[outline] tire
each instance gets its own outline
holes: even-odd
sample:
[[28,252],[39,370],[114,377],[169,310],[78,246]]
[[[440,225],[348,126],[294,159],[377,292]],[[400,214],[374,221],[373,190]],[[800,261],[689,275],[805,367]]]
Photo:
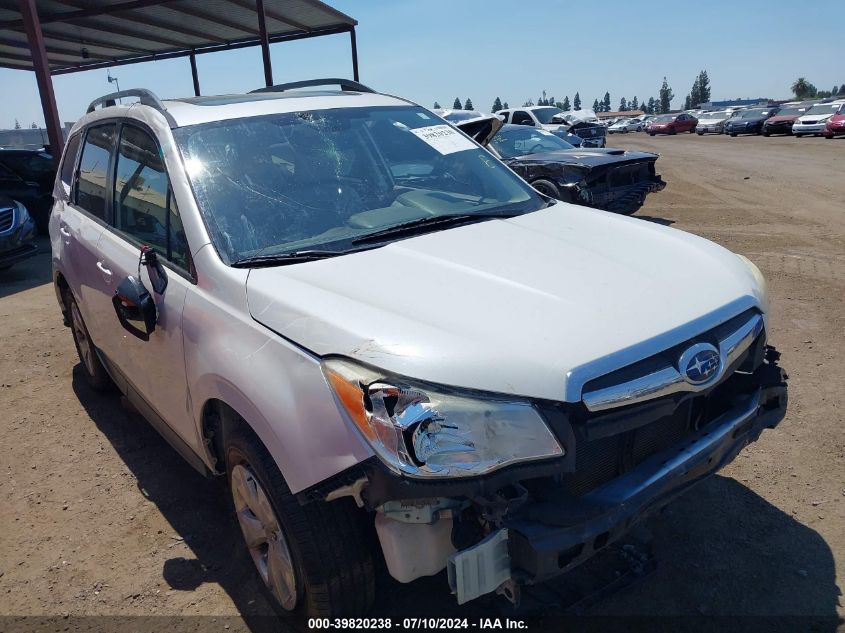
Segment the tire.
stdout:
[[676,135],[677,133],[677,131],[673,128],[672,128],[669,133],[671,135]]
[[796,133],[794,134],[795,138],[802,138],[804,134]]
[[762,135],[765,137],[770,137],[770,133],[768,131],[764,130],[763,132],[762,130]]
[[733,133],[730,133],[730,136],[733,137],[737,137],[737,135],[739,134],[731,132]]
[[655,136],[655,133],[653,132],[649,132],[649,135],[653,137]]
[[65,294],[65,303],[70,316],[72,333],[74,342],[86,381],[94,390],[103,392],[111,390],[114,385],[99,357],[96,347],[91,339],[75,298],[68,290]]
[[689,133],[692,134],[695,132],[695,129],[693,128],[689,130]]
[[697,135],[702,136],[704,135],[704,132],[697,132],[696,131]]
[[[246,542],[248,530],[244,525],[261,526],[261,530],[253,529],[252,534],[265,539],[249,551],[263,584],[270,594],[277,611],[307,618],[361,617],[371,608],[375,594],[375,570],[367,542],[366,515],[348,497],[329,502],[315,501],[303,506],[294,497],[270,454],[250,429],[242,425],[226,438],[226,459],[227,475],[236,515]],[[274,565],[279,582],[274,582],[270,575],[270,563],[273,547],[278,554],[272,560],[288,562]],[[248,503],[254,503],[260,512],[255,513]],[[285,587],[293,587],[291,592],[285,593]]]
[[537,191],[553,198],[561,200],[561,194],[557,186],[551,181],[544,179],[538,179],[530,183]]

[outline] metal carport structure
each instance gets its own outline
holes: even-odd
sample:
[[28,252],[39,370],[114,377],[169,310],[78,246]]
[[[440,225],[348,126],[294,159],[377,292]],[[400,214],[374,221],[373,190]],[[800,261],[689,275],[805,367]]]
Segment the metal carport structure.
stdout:
[[0,0],[0,68],[30,70],[35,72],[51,148],[62,147],[63,141],[51,76],[86,70],[188,56],[190,61],[195,95],[201,94],[195,55],[261,45],[266,86],[273,84],[269,47],[271,43],[345,33],[350,35],[353,78],[359,80],[355,28],[358,21],[319,0],[99,0]]

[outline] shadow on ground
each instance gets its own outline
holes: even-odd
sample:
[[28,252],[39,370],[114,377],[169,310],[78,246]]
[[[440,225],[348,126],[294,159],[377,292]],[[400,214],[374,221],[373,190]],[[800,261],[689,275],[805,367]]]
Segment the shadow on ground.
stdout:
[[49,240],[46,236],[39,236],[38,241],[38,254],[14,265],[10,268],[0,271],[0,298],[8,296],[50,282],[52,278],[51,265],[51,248]]
[[[839,597],[831,550],[817,532],[803,525],[733,479],[718,476],[705,481],[646,524],[653,537],[652,547],[658,567],[651,575],[589,609],[589,616],[730,616],[812,616],[812,627],[798,627],[823,633],[836,631],[836,607]],[[73,373],[73,388],[88,414],[135,476],[141,493],[153,502],[188,546],[197,560],[175,557],[165,561],[161,576],[174,590],[191,591],[203,583],[217,583],[227,592],[253,633],[287,628],[269,616],[275,615],[254,571],[229,508],[227,491],[222,482],[206,480],[185,463],[147,423],[122,408],[118,394],[101,395],[88,388],[78,364]],[[459,607],[447,591],[445,573],[404,586],[389,579],[382,570],[373,616],[390,617],[399,622],[404,617],[459,616],[473,618],[499,615],[495,607],[484,599]],[[762,629],[796,631],[794,621],[775,619]],[[671,628],[655,621],[660,630]]]
[[676,222],[673,220],[661,217],[644,215],[637,215],[633,217],[635,217],[642,220],[651,222],[665,226],[670,226]]

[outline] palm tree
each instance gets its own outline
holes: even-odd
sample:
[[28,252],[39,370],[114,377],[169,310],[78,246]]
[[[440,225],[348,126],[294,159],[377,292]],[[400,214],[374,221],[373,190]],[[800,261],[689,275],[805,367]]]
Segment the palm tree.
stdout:
[[797,99],[802,99],[808,96],[811,90],[811,84],[804,77],[800,77],[792,84],[791,89]]

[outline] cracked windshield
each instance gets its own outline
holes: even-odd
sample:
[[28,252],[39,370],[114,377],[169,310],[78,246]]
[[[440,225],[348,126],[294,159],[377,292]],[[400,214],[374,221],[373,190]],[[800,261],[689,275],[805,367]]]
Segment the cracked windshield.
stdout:
[[[318,250],[325,255],[356,250],[355,241],[394,226],[419,223],[434,226],[438,217],[470,214],[485,218],[498,215],[509,216],[541,209],[545,202],[527,185],[467,137],[420,107],[353,108],[292,113],[225,121],[181,128],[176,133],[199,205],[218,252],[230,264],[266,257]],[[391,233],[375,240],[369,247],[397,238]]]

